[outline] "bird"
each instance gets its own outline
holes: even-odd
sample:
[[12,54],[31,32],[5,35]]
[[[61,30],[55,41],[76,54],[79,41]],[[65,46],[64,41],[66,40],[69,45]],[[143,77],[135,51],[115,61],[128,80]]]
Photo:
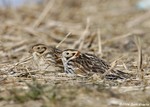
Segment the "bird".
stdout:
[[44,44],[36,44],[34,45],[30,48],[29,53],[31,53],[33,58],[33,60],[35,64],[36,67],[41,70],[46,70],[47,68],[52,69],[59,70],[59,68],[62,69],[63,67],[63,66],[60,55],[61,55],[61,50],[56,48],[53,46],[48,46]]
[[[109,80],[111,80],[124,79],[129,78],[129,74],[122,71],[118,70],[111,69],[111,67],[106,61],[101,58],[100,58],[95,55],[88,53],[83,53],[77,50],[73,49],[67,49],[63,51],[61,57],[64,67],[64,71],[68,74],[76,74],[85,75],[97,73],[101,74],[105,74],[106,72],[105,78]],[[107,71],[109,71],[110,69],[110,72],[107,73]]]

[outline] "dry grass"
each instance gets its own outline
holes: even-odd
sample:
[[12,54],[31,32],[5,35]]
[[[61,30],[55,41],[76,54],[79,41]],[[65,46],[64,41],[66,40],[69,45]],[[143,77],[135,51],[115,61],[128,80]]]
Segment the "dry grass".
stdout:
[[[62,106],[69,107],[92,107],[90,106],[97,107],[119,106],[125,107],[129,104],[139,104],[138,106],[146,105],[144,106],[150,106],[150,96],[149,98],[150,90],[150,42],[149,29],[150,27],[149,12],[136,9],[135,6],[137,0],[84,0],[81,1],[77,0],[60,0],[56,1],[52,0],[53,1],[47,1],[40,5],[28,6],[24,6],[18,9],[12,9],[8,8],[4,9],[0,9],[0,59],[0,107],[20,107],[24,106],[49,107],[49,106],[54,107]],[[28,52],[30,46],[37,43],[42,43],[55,46],[61,49],[74,48],[87,52],[93,53],[101,56],[110,63],[117,59],[117,63],[112,64],[112,68],[120,69],[126,72],[132,73],[135,77],[131,79],[123,81],[109,81],[103,80],[96,75],[92,77],[82,77],[68,76],[61,73],[63,71],[41,71],[32,66],[32,61]],[[136,42],[134,38],[138,38]]]

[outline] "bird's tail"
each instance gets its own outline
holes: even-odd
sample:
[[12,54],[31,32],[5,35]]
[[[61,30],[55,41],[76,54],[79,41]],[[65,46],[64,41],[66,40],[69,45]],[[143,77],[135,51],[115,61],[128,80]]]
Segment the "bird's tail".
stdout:
[[112,70],[112,72],[111,73],[106,75],[105,78],[109,80],[113,80],[122,79],[127,79],[131,77],[132,75],[133,74],[126,73],[122,71],[118,70]]

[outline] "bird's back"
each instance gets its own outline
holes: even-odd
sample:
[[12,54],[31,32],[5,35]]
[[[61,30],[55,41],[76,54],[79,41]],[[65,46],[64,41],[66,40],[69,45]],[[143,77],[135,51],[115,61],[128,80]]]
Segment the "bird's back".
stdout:
[[[81,53],[79,57],[75,59],[78,64],[78,65],[82,66],[82,69],[83,67],[85,71],[89,73],[99,73],[103,74],[106,73],[105,77],[107,79],[115,80],[118,79],[122,79],[129,78],[130,76],[130,74],[123,72],[119,70],[113,70],[115,69],[110,70],[110,66],[111,67],[107,62],[102,59],[97,57],[97,56],[87,53]],[[109,73],[107,75],[106,71],[107,72]],[[108,71],[109,69],[110,71],[110,72]]]

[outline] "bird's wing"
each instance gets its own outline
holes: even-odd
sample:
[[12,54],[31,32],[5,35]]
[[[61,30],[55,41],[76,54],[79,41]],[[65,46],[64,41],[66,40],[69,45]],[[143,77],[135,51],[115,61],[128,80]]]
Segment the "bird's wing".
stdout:
[[89,73],[84,67],[83,65],[75,61],[74,62],[74,70],[76,74],[79,74],[84,75]]
[[[100,73],[104,74],[103,73],[107,72],[110,68],[111,67],[107,62],[102,59],[101,59],[94,55],[86,53],[82,54],[79,54],[81,55],[77,58],[76,59],[77,64],[81,66],[80,68],[84,69],[86,72]],[[105,75],[105,78],[108,79],[112,80],[121,79],[129,78],[131,75],[127,73],[117,70],[112,69],[109,73],[108,71],[108,74]]]
[[97,72],[103,73],[107,71],[105,70],[108,70],[110,66],[103,60],[91,54],[90,54],[84,53],[86,54],[81,54],[77,59],[76,57],[76,62],[83,66],[87,71],[92,72],[99,73]]

